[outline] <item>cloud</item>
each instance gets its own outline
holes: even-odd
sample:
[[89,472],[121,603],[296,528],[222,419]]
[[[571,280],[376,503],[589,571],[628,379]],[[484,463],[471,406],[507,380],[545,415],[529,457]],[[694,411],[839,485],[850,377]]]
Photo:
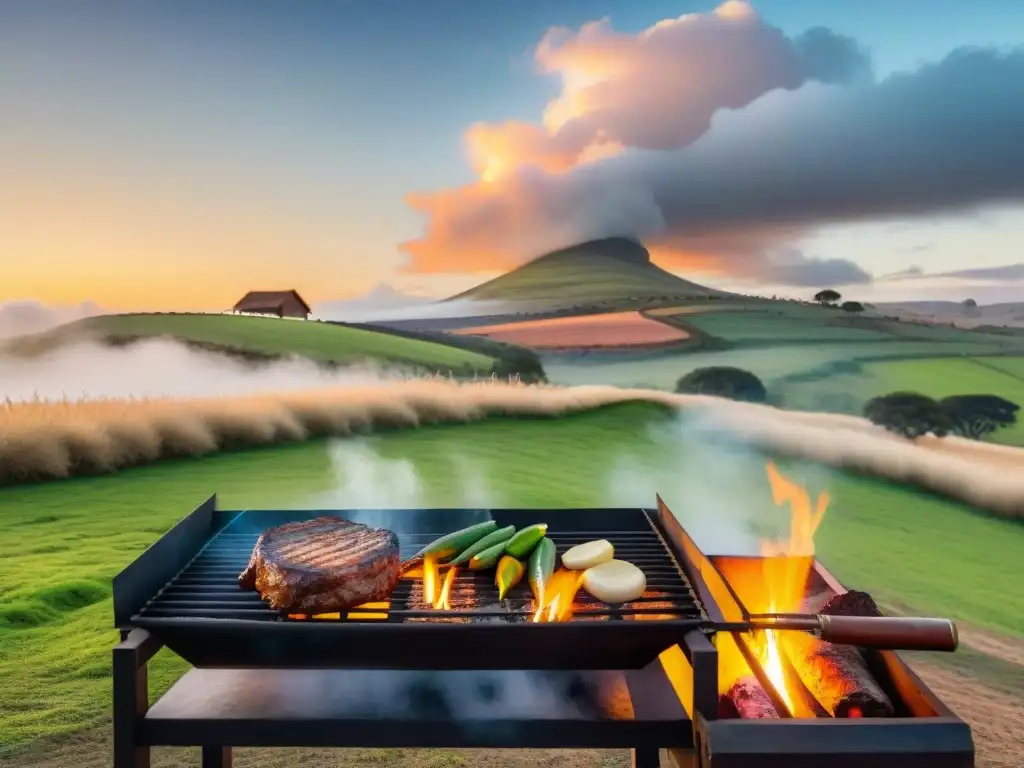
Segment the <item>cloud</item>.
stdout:
[[722,108],[740,109],[768,91],[778,88],[795,89],[809,80],[840,83],[869,71],[867,58],[854,41],[818,27],[793,40],[761,21],[748,3],[730,0],[711,13],[686,15],[661,22],[634,36],[615,32],[607,18],[586,24],[575,32],[565,28],[550,29],[534,51],[540,71],[561,77],[562,93],[545,108],[542,126],[517,121],[472,126],[467,136],[472,161],[485,180],[493,180],[514,167],[533,166],[555,172],[619,152],[623,147],[668,150],[689,145],[709,129],[713,115]]
[[435,300],[428,297],[403,292],[386,283],[380,283],[363,295],[352,299],[320,302],[313,307],[314,315],[319,318],[334,320],[345,320],[350,318],[377,314],[430,304]]
[[886,275],[883,280],[947,279],[982,282],[1009,282],[1024,281],[1024,263],[988,267],[981,267],[933,273],[926,272],[921,266],[912,266],[902,271]]
[[872,276],[857,264],[847,259],[812,257],[807,256],[797,249],[786,248],[767,254],[765,259],[751,262],[755,270],[754,276],[758,281],[763,283],[802,287],[863,285],[872,282]]
[[88,301],[72,306],[49,306],[35,300],[21,300],[0,303],[0,338],[11,338],[17,336],[42,332],[59,325],[92,316],[103,314],[103,310],[93,302]]
[[[914,216],[1024,199],[1024,105],[1019,93],[1024,77],[1024,50],[963,49],[917,70],[873,81],[867,59],[852,40],[821,28],[790,38],[759,19],[747,3],[732,2],[709,14],[694,14],[658,24],[634,36],[614,32],[605,20],[573,32],[549,32],[536,51],[541,68],[562,75],[562,94],[547,107],[543,125],[474,126],[469,135],[471,158],[482,180],[464,187],[411,196],[408,203],[428,218],[424,237],[401,246],[410,258],[407,270],[418,272],[459,272],[508,268],[548,250],[595,237],[631,235],[644,239],[663,265],[757,279],[773,268],[772,252],[791,247],[814,228],[829,223]],[[789,270],[789,280],[804,280],[809,267]],[[861,281],[852,264],[841,268]]]
[[940,273],[935,276],[968,280],[991,281],[1017,281],[1024,280],[1024,262],[1008,265],[988,267],[973,268]]

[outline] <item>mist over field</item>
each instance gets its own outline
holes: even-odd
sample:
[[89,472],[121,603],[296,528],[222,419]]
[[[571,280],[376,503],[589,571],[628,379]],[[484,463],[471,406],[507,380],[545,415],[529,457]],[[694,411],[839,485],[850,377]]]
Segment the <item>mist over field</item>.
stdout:
[[90,341],[65,346],[33,358],[0,355],[0,397],[17,402],[43,399],[194,397],[231,396],[319,388],[365,385],[378,381],[399,380],[407,375],[401,368],[368,363],[329,371],[303,358],[254,365],[216,353],[193,349],[171,340],[153,339],[122,347],[113,347]]

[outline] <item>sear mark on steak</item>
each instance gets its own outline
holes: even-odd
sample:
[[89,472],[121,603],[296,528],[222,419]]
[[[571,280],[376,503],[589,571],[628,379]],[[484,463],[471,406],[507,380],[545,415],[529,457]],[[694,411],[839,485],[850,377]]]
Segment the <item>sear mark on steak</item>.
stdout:
[[286,524],[265,530],[257,541],[247,566],[238,578],[241,588],[256,590],[272,609],[292,613],[327,613],[344,611],[365,603],[388,599],[402,572],[396,533],[385,529],[374,528],[335,517],[320,517],[315,519]]

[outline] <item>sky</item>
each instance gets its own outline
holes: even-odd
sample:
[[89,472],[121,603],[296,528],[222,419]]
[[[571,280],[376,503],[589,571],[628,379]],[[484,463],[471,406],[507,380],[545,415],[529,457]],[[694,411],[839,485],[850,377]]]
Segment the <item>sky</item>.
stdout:
[[0,302],[123,310],[223,310],[249,289],[297,288],[312,303],[359,297],[385,285],[401,292],[443,298],[558,246],[607,235],[641,236],[659,264],[687,278],[725,288],[803,296],[829,284],[870,300],[978,297],[980,301],[1024,300],[1024,212],[1024,3],[1017,0],[775,0],[714,2],[646,0],[353,0],[296,4],[255,0],[179,0],[173,3],[34,0],[0,4],[0,275]]

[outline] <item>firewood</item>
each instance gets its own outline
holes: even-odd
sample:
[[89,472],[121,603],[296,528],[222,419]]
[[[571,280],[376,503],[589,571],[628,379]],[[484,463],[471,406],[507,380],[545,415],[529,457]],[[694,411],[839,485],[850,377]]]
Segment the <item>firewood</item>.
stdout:
[[726,693],[721,696],[719,702],[719,716],[725,719],[733,718],[752,719],[778,719],[779,715],[768,695],[755,677],[749,676],[737,680]]
[[[793,632],[784,634],[783,647],[804,685],[825,710],[835,717],[890,717],[894,712],[892,703],[873,677],[861,652],[857,647],[829,643],[809,634]],[[819,611],[822,615],[881,616],[881,612],[869,594],[852,591],[831,597]]]
[[821,614],[843,616],[870,616],[881,617],[883,614],[871,596],[867,592],[849,591],[842,594],[832,596],[817,613]]

